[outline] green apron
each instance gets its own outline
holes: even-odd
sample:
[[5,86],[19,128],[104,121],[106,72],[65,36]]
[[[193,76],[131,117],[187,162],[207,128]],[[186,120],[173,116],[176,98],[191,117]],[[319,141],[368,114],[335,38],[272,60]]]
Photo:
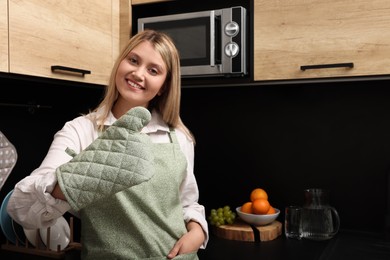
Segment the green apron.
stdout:
[[[152,150],[154,157],[155,174],[150,180],[117,193],[86,207],[80,211],[81,227],[82,259],[157,259],[167,259],[166,256],[180,237],[187,232],[183,215],[183,210],[179,196],[179,188],[185,176],[186,170],[186,159],[180,149],[175,132],[170,130],[171,143],[160,143],[152,144]],[[174,259],[198,259],[197,252],[180,255]]]

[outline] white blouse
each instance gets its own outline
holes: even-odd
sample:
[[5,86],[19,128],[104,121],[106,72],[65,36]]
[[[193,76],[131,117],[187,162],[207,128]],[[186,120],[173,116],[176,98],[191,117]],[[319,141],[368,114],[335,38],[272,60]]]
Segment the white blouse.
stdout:
[[[65,201],[52,197],[51,193],[57,181],[55,171],[59,166],[69,161],[72,157],[65,152],[65,148],[69,148],[78,153],[85,149],[89,145],[98,137],[97,125],[89,119],[88,115],[78,117],[66,123],[62,129],[55,134],[54,139],[45,158],[39,167],[28,176],[24,178],[15,185],[14,190],[8,202],[7,211],[11,217],[25,228],[30,229],[45,228],[54,224],[57,218],[61,216],[66,212],[71,210],[69,204]],[[205,218],[205,208],[198,203],[199,195],[197,183],[193,172],[194,166],[194,144],[181,130],[175,129],[178,141],[182,151],[187,159],[187,174],[180,188],[180,193],[183,210],[184,220],[187,222],[191,220],[198,222],[203,228],[206,238],[202,246],[204,249],[209,239],[207,222]],[[166,143],[170,141],[168,134],[169,128],[158,113],[153,111],[151,120],[148,125],[143,128],[141,132],[148,134],[154,143]],[[111,112],[104,125],[111,125],[116,119]],[[77,215],[76,211],[71,213]]]

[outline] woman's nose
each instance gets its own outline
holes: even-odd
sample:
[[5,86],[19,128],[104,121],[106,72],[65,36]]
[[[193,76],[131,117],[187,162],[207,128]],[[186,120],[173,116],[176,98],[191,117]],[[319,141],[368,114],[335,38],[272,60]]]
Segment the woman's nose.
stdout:
[[136,80],[140,80],[140,81],[144,79],[144,69],[140,68],[137,69],[132,72],[132,73],[134,77]]

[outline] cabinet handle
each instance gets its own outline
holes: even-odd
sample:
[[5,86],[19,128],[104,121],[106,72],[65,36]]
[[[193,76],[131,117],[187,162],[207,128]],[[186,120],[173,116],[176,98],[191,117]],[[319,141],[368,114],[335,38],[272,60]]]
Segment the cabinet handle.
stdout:
[[50,67],[52,72],[62,71],[74,73],[78,73],[82,76],[84,77],[85,74],[91,74],[91,71],[87,70],[80,69],[68,67],[58,65],[54,65]]
[[342,67],[353,68],[354,66],[355,65],[351,62],[352,63],[344,63],[328,64],[310,65],[305,65],[300,67],[301,70],[304,71],[310,69],[316,69],[333,68],[337,68]]

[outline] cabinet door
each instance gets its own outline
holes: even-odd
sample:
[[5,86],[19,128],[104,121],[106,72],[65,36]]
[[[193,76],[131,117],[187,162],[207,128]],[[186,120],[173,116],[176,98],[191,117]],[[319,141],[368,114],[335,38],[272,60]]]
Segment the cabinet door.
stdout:
[[132,5],[144,4],[153,3],[161,2],[174,1],[172,0],[132,0],[131,3],[132,1]]
[[7,9],[8,1],[6,0],[0,0],[0,71],[4,72],[8,72],[8,12],[7,14],[8,7]]
[[[112,19],[112,0],[88,0],[78,1],[72,0],[68,1],[54,0],[9,0],[9,40],[10,72],[14,73],[91,83],[102,84],[107,84],[113,61],[113,52],[114,48],[112,37],[113,24]],[[52,70],[53,66],[60,66],[65,68]],[[84,69],[87,73],[77,72]]]
[[[390,1],[382,0],[341,0],[337,1],[327,0],[277,0],[271,1],[255,0],[254,5],[254,80],[275,80],[307,78],[341,77],[390,74]],[[330,68],[309,68],[303,71],[300,66],[329,65]],[[353,63],[353,68],[350,68],[349,63]]]

